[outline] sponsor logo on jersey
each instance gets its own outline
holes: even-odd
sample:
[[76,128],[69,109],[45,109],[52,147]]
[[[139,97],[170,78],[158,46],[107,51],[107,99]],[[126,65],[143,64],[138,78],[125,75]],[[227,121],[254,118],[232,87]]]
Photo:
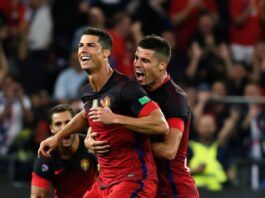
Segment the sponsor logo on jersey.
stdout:
[[41,168],[42,172],[47,172],[49,170],[49,166],[46,164],[42,164]]
[[138,99],[138,100],[141,104],[142,105],[143,105],[150,101],[150,100],[147,96],[143,96],[143,97]]
[[62,169],[55,170],[55,175],[57,175],[61,173],[63,173],[61,172],[65,169],[64,168],[60,168]]
[[90,164],[88,159],[82,159],[80,162],[80,167],[85,171],[87,171],[89,168]]

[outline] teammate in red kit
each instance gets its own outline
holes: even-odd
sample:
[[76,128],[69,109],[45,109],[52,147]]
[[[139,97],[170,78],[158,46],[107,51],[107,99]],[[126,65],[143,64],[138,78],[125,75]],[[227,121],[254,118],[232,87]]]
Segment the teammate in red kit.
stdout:
[[[162,136],[152,136],[152,148],[155,156],[159,181],[157,197],[199,198],[199,195],[194,180],[190,174],[186,164],[187,148],[191,115],[190,109],[189,109],[187,96],[183,90],[171,80],[166,71],[167,65],[170,59],[170,48],[168,44],[163,38],[153,35],[147,36],[140,42],[135,54],[134,64],[135,76],[138,83],[144,86],[151,98],[158,103],[166,118],[169,126],[169,134]],[[124,117],[112,112],[108,107],[100,109],[93,117],[96,121],[104,123],[114,123],[118,124],[123,122]],[[108,143],[94,141],[92,137],[97,137],[98,133],[93,133],[88,137],[86,139],[86,146],[98,152],[106,152],[106,147],[109,146]],[[133,127],[134,123],[128,122],[126,127]]]
[[[84,197],[91,197],[95,198],[108,197],[116,198],[125,197],[155,197],[157,188],[157,182],[156,169],[152,153],[148,134],[167,134],[168,130],[168,125],[163,114],[157,104],[149,99],[145,91],[133,80],[112,70],[109,64],[108,59],[111,54],[112,41],[110,35],[104,31],[96,28],[87,28],[81,37],[78,52],[80,64],[83,70],[87,72],[90,83],[84,86],[81,91],[84,104],[84,110],[78,114],[66,127],[55,135],[40,143],[39,155],[50,156],[51,151],[57,147],[58,141],[64,137],[90,126],[93,131],[98,131],[97,141],[106,140],[110,143],[111,149],[107,154],[98,156],[98,161],[100,168],[100,173],[97,182],[93,185],[91,190],[86,193]],[[110,107],[116,113],[132,117],[124,119],[124,123],[108,125],[93,120],[93,116],[97,111],[98,106]],[[125,128],[127,122],[133,122],[134,126]],[[135,128],[141,128],[140,133],[134,133]],[[154,130],[150,130],[151,126]],[[138,119],[136,117],[143,117]]]
[[[89,187],[95,182],[98,174],[96,156],[88,151],[84,144],[85,135],[75,134],[62,139],[57,150],[55,150],[51,158],[40,157],[36,159],[32,173],[31,190],[31,198],[46,198],[50,197],[50,185],[53,185],[55,192],[54,197],[66,198],[81,198]],[[71,107],[67,105],[58,105],[51,109],[49,117],[50,123],[50,128],[52,133],[55,134],[63,128],[75,115]]]

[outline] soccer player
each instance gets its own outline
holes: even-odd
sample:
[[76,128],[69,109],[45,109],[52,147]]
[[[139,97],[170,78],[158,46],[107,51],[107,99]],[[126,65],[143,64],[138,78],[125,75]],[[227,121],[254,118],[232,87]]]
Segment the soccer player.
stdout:
[[[62,138],[90,126],[92,130],[100,133],[96,140],[107,140],[111,146],[111,151],[105,155],[98,156],[98,161],[100,168],[100,173],[97,182],[93,185],[91,190],[86,193],[85,197],[155,197],[157,186],[157,180],[156,169],[151,149],[151,145],[147,134],[168,134],[168,125],[163,114],[157,104],[149,99],[145,91],[134,81],[112,70],[108,60],[111,53],[112,42],[109,34],[102,30],[95,28],[87,28],[81,37],[78,52],[78,56],[80,64],[83,70],[87,72],[90,83],[83,87],[81,91],[84,104],[84,109],[59,132],[55,135],[41,142],[38,154],[44,156],[50,156],[51,151],[55,149]],[[98,105],[109,106],[114,112],[133,117],[124,120],[129,122],[133,122],[136,127],[141,127],[140,133],[134,133],[134,127],[125,128],[127,122],[116,125],[110,125],[94,122],[90,116]],[[142,117],[140,120],[135,117]],[[151,126],[154,130],[150,130]]]
[[[163,38],[154,35],[150,35],[141,40],[135,54],[134,64],[135,76],[138,83],[145,87],[149,96],[158,103],[166,118],[169,125],[169,134],[161,136],[152,136],[152,148],[155,156],[159,181],[157,197],[197,198],[199,195],[193,179],[189,172],[186,162],[187,148],[189,133],[189,129],[191,114],[186,93],[177,85],[172,81],[166,71],[168,63],[170,59],[170,48],[168,44]],[[116,124],[123,123],[125,118],[112,112],[110,108],[106,107],[102,108],[98,107],[96,112],[92,115],[94,120],[101,123]],[[111,149],[111,144],[94,141],[92,138],[86,137],[86,146],[91,148],[100,153],[107,153],[106,148]],[[127,127],[133,127],[135,123],[127,122]],[[89,137],[97,137],[98,133],[92,133]]]
[[[50,197],[50,185],[52,184],[55,191],[54,197],[81,198],[86,191],[96,180],[98,174],[96,157],[85,148],[84,143],[84,135],[75,134],[64,138],[60,141],[57,151],[55,150],[51,158],[40,157],[36,159],[32,173],[31,190],[31,198],[46,198]],[[63,104],[53,107],[50,111],[49,119],[51,132],[55,134],[59,131],[74,117],[75,113],[70,106]]]

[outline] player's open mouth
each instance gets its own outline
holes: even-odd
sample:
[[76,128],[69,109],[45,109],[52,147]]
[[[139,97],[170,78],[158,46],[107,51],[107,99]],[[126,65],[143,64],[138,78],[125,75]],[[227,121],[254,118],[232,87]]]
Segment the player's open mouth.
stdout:
[[81,61],[83,62],[87,62],[92,59],[91,58],[90,56],[81,56]]
[[138,82],[144,81],[143,80],[145,76],[145,73],[142,71],[137,70],[136,72],[135,70],[135,76]]

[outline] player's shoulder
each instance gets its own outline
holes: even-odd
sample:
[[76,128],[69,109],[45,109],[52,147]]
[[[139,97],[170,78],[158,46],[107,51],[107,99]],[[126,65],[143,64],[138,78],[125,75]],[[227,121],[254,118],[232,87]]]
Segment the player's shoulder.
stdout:
[[182,101],[185,102],[183,101],[188,101],[188,97],[185,91],[178,85],[173,81],[171,81],[173,80],[169,81],[168,88],[169,86],[168,92],[170,95],[172,99],[177,100],[178,100],[178,102]]

